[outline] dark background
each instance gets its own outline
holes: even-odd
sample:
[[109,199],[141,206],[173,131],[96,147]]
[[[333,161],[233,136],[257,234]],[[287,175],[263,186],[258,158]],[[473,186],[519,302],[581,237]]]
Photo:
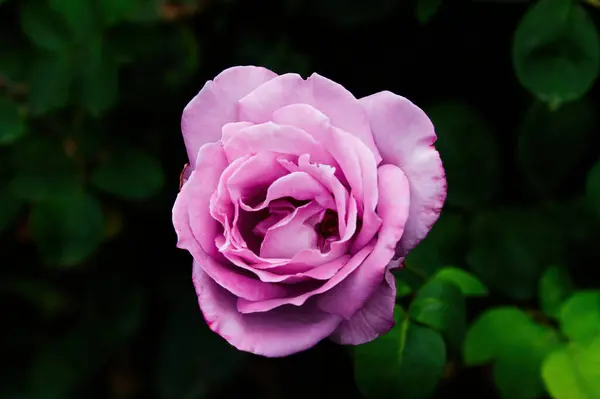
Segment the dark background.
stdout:
[[[39,35],[23,21],[24,8],[46,4],[35,0],[0,0],[0,96],[18,107],[19,119],[0,119],[18,133],[0,141],[0,261],[1,273],[0,396],[8,398],[281,398],[362,398],[354,384],[351,350],[325,342],[310,350],[284,359],[268,359],[238,353],[207,329],[197,308],[191,277],[191,256],[175,247],[176,238],[171,223],[171,208],[178,191],[180,171],[187,160],[179,126],[182,109],[205,83],[227,67],[246,64],[263,65],[279,72],[318,73],[342,84],[358,98],[383,90],[392,90],[432,113],[449,179],[449,203],[444,211],[461,221],[415,255],[415,263],[428,272],[447,264],[472,268],[493,290],[491,297],[469,301],[470,320],[490,306],[509,303],[536,312],[535,286],[543,268],[557,261],[567,266],[579,287],[597,287],[594,271],[598,264],[597,225],[584,201],[586,175],[598,157],[597,86],[575,105],[568,104],[553,114],[520,84],[512,67],[511,48],[515,30],[530,1],[446,1],[425,24],[417,19],[414,0],[336,0],[139,2],[113,22],[80,24],[81,33],[60,36],[58,22],[47,22],[47,11],[33,12],[36,27],[45,30]],[[464,368],[456,357],[451,359],[435,397],[497,397],[489,367]],[[511,218],[497,218],[474,238],[462,230],[480,215],[508,212],[520,227],[495,225]],[[102,179],[94,171],[121,153],[142,152],[136,163],[126,155]],[[524,225],[518,250],[498,242],[498,231],[512,232]],[[93,196],[92,207],[72,205],[82,190]],[[87,52],[100,40],[101,55],[95,65]],[[59,59],[64,51],[70,60],[53,68],[41,61]],[[543,234],[531,233],[529,219],[541,222]],[[522,140],[524,118],[532,112],[527,130],[534,135]],[[43,37],[57,36],[58,44],[45,45]],[[484,266],[470,255],[484,251]],[[517,260],[530,255],[536,259],[525,266]],[[94,9],[89,21],[101,19],[101,11]],[[597,21],[597,10],[589,8]]]

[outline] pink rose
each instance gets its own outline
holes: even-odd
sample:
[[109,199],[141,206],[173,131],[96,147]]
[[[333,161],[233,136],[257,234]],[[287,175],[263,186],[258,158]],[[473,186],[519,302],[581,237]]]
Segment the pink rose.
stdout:
[[445,173],[438,153],[433,146],[436,136],[432,124],[423,111],[406,99],[386,90],[358,100],[344,87],[315,73],[306,80],[295,74],[278,75],[262,67],[244,66],[225,70],[201,89],[184,110],[181,125],[190,164],[182,172],[182,187],[173,207],[173,221],[178,238],[178,247],[189,251],[193,257],[193,279],[201,309],[210,328],[238,349],[270,357],[285,356],[311,347],[326,337],[342,344],[362,344],[388,331],[394,324],[395,283],[390,269],[399,266],[407,252],[424,238],[438,217],[446,196]]

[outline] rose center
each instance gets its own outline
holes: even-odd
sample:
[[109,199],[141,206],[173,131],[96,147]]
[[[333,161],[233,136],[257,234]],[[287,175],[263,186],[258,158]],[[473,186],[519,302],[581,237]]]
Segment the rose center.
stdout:
[[321,223],[316,226],[317,232],[324,238],[326,238],[334,236],[338,236],[338,217],[337,213],[329,209],[325,213],[324,217]]

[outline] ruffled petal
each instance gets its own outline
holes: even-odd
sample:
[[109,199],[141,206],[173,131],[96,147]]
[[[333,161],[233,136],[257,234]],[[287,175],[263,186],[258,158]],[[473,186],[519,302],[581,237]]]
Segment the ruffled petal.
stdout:
[[409,185],[406,177],[401,169],[393,165],[383,165],[378,168],[379,198],[377,212],[382,220],[382,225],[380,229],[375,247],[372,252],[359,268],[340,284],[334,288],[318,298],[318,307],[323,310],[343,317],[348,320],[358,311],[362,308],[368,299],[384,279],[386,267],[392,258],[397,244],[403,233],[409,210]]
[[238,121],[238,101],[259,86],[277,76],[274,72],[261,67],[249,66],[238,66],[224,70],[212,81],[208,81],[196,96],[188,103],[183,112],[181,123],[181,127],[191,167],[195,168],[196,156],[201,146],[209,142],[217,142],[221,137],[221,129],[226,123]]
[[266,258],[291,258],[301,251],[308,249],[313,249],[317,248],[318,242],[318,234],[315,229],[315,225],[322,220],[325,210],[316,202],[312,201],[306,205],[296,208],[293,213],[284,218],[268,229],[266,233],[260,248],[260,256]]
[[[335,204],[328,189],[306,172],[292,172],[274,181],[268,188],[265,200],[258,205],[254,206],[250,206],[244,203],[240,203],[241,208],[247,211],[258,211],[266,208],[275,200],[286,197],[290,197],[298,201],[314,200],[323,207],[330,209],[335,209]],[[282,168],[280,162],[277,166]]]
[[199,306],[209,327],[224,338],[237,349],[268,357],[281,357],[296,353],[310,348],[331,334],[339,324],[342,318],[318,310],[311,306],[299,307],[288,306],[279,308],[267,313],[245,314],[239,313],[236,308],[236,297],[219,286],[195,262],[193,276],[194,285],[198,296]]
[[358,137],[373,153],[377,163],[381,162],[381,157],[375,144],[370,128],[368,119],[364,110],[356,98],[342,86],[324,77],[315,73],[306,80],[296,74],[285,74],[278,77],[261,86],[240,100],[240,120],[262,123],[269,121],[274,111],[282,107],[292,104],[308,104],[319,110],[331,119],[332,124]]
[[404,171],[410,183],[410,211],[404,234],[397,249],[396,256],[403,256],[424,238],[438,218],[446,197],[446,182],[444,169],[438,153],[433,146],[436,136],[433,125],[425,113],[407,99],[390,92],[384,91],[364,98],[360,100],[368,113],[376,144],[380,150],[384,163],[396,165]]
[[222,287],[238,297],[250,300],[260,300],[290,296],[291,292],[288,288],[263,282],[245,275],[233,267],[229,264],[223,264],[216,259],[206,254],[198,242],[191,229],[189,223],[189,216],[188,212],[180,212],[187,209],[189,197],[184,195],[179,197],[176,202],[179,202],[174,209],[173,215],[173,219],[178,237],[178,248],[188,250],[194,259],[211,278]]
[[313,137],[299,128],[293,126],[283,125],[279,125],[272,122],[267,122],[262,124],[258,124],[242,129],[236,134],[232,134],[228,140],[223,145],[227,157],[230,162],[249,153],[256,153],[268,151],[283,154],[287,154],[299,156],[303,154],[310,154],[312,159],[316,162],[325,164],[334,165],[335,161],[322,145],[317,142]]
[[396,290],[394,277],[388,269],[385,275],[385,279],[367,301],[363,307],[348,320],[344,320],[330,337],[335,342],[340,344],[359,345],[368,342],[389,331],[394,325],[394,309],[396,297]]
[[237,302],[238,311],[245,313],[266,312],[284,305],[292,305],[299,306],[304,305],[308,299],[316,295],[325,293],[337,286],[362,264],[365,259],[372,251],[374,245],[371,244],[364,247],[363,249],[353,256],[346,255],[345,258],[347,261],[346,265],[339,270],[334,276],[319,287],[299,295],[255,301],[243,298],[239,298]]
[[191,229],[197,239],[203,250],[213,257],[219,252],[215,245],[215,239],[217,235],[222,229],[218,221],[212,217],[209,210],[210,198],[217,188],[220,176],[228,165],[221,146],[217,143],[207,143],[200,148],[196,162],[197,169],[191,173],[187,182],[183,187],[179,195],[186,195],[191,206],[187,207]]
[[359,211],[363,225],[352,246],[353,253],[370,241],[378,231],[381,221],[375,213],[375,208],[378,200],[377,187],[377,164],[373,152],[362,142],[354,136],[330,124],[329,118],[318,110],[307,104],[292,104],[273,111],[272,120],[277,123],[298,126],[311,135],[327,149],[339,165],[344,180],[346,180],[356,198],[358,199]]

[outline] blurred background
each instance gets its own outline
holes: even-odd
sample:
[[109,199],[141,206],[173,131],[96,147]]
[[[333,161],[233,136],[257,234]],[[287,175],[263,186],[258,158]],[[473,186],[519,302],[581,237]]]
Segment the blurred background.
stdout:
[[[283,359],[267,359],[239,353],[207,328],[198,309],[191,279],[191,256],[175,247],[176,239],[171,222],[171,209],[179,187],[179,174],[187,160],[179,126],[182,109],[205,83],[227,67],[248,64],[265,66],[277,72],[318,73],[342,84],[359,98],[386,89],[406,97],[427,111],[435,124],[449,185],[447,205],[429,237],[411,254],[398,277],[402,305],[408,305],[425,281],[442,267],[451,266],[471,272],[489,288],[489,295],[467,298],[464,313],[451,320],[466,319],[457,349],[450,348],[441,373],[426,391],[396,397],[549,398],[539,371],[548,347],[524,337],[518,357],[501,360],[502,366],[468,361],[460,347],[466,333],[483,314],[501,306],[512,306],[565,342],[578,334],[565,333],[559,304],[570,295],[580,293],[578,309],[585,309],[587,333],[600,335],[600,298],[597,272],[600,261],[600,136],[597,123],[600,46],[596,26],[600,20],[599,3],[562,0],[517,1],[375,0],[0,0],[0,363],[0,398],[105,398],[362,398],[355,381],[352,351],[325,341],[309,351]],[[520,331],[509,318],[483,333],[483,347]],[[589,396],[559,395],[559,399],[596,398],[598,379],[591,379]]]

